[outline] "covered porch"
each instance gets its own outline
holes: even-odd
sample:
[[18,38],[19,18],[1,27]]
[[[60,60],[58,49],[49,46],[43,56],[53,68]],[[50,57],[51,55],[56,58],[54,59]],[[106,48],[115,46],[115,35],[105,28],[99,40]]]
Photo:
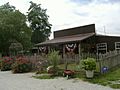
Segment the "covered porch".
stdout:
[[59,53],[64,60],[66,58],[72,61],[72,60],[76,60],[80,61],[78,60],[81,59],[82,54],[85,53],[96,53],[95,39],[94,35],[96,34],[94,33],[87,33],[85,34],[80,34],[68,36],[61,37],[55,38],[51,40],[46,41],[42,43],[36,44],[36,47],[38,47],[38,54],[48,54],[48,53],[52,51],[50,50],[55,50],[59,51]]

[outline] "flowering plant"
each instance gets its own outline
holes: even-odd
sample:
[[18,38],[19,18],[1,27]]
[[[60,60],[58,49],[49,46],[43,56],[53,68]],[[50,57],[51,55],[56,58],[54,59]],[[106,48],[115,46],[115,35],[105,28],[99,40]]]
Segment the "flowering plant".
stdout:
[[0,58],[0,70],[1,68],[2,58]]
[[7,57],[3,57],[0,62],[1,62],[1,71],[4,71],[11,70],[11,65],[13,64],[14,60],[15,59],[5,56]]
[[15,61],[13,65],[12,64],[12,69],[13,73],[20,73],[29,72],[31,69],[31,64],[29,60],[27,58],[23,57],[18,57]]

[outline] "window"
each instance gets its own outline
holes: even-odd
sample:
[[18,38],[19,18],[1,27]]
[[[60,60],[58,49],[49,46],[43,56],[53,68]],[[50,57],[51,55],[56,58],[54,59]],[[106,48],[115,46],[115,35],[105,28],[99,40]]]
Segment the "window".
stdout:
[[97,46],[97,53],[102,53],[102,54],[107,52],[107,43],[98,43]]
[[120,42],[115,42],[115,50],[120,50]]

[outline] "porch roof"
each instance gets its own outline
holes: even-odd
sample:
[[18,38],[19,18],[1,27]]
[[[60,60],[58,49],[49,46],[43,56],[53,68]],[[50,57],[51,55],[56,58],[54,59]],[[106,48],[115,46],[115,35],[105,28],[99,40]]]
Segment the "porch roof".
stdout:
[[96,34],[94,33],[88,33],[84,34],[80,34],[68,36],[60,37],[49,40],[46,41],[41,43],[36,44],[36,46],[48,45],[55,44],[59,44],[68,43],[72,42],[81,41],[94,35]]

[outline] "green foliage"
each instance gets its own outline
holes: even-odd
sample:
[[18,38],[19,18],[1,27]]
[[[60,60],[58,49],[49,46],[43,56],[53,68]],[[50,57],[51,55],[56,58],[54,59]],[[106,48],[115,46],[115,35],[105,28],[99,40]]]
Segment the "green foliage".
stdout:
[[59,51],[57,51],[53,50],[50,54],[49,52],[48,59],[50,62],[50,63],[53,67],[54,75],[58,69],[58,67],[57,67],[59,63],[60,58]]
[[[79,71],[80,69],[80,65],[79,64],[71,63],[72,64],[68,64],[67,68],[68,70]],[[65,64],[62,64],[58,65],[59,68],[64,70],[65,68]]]
[[113,88],[117,88],[120,89],[120,82],[119,84],[120,76],[120,68],[118,67],[114,69],[113,70],[108,72],[109,73],[103,74],[101,76],[101,74],[98,76],[96,76],[92,79],[83,79],[92,83],[98,84],[106,86],[109,86]]
[[36,76],[32,76],[35,78],[40,79],[54,79],[55,77],[48,74],[48,76],[46,73],[45,75]]
[[11,67],[14,61],[12,58],[8,57],[3,57],[0,62],[1,62],[1,71],[4,71],[11,70]]
[[9,11],[15,11],[15,7],[9,4],[9,2],[7,2],[7,3],[1,6],[0,7],[1,9]]
[[41,71],[36,71],[36,74],[47,74],[47,71],[45,70]]
[[120,84],[114,84],[110,85],[110,87],[117,89],[120,89]]
[[39,43],[46,40],[50,36],[51,30],[51,25],[48,21],[48,17],[49,17],[46,13],[46,9],[41,8],[41,5],[39,4],[33,3],[31,0],[30,4],[31,4],[28,10],[28,20],[30,24],[31,29],[33,30],[32,37],[31,38],[32,42],[36,44],[37,43]]
[[49,52],[48,59],[53,66],[53,67],[57,67],[57,66],[59,63],[60,58],[59,51],[57,51],[53,50],[50,54]]
[[14,6],[9,5],[9,3],[8,3],[6,4],[5,4],[1,6],[0,7],[0,50],[2,54],[8,54],[9,46],[12,44],[10,43],[16,42],[21,43],[23,47],[23,49],[27,49],[30,48],[31,42],[30,44],[31,38],[31,33],[32,33],[31,29],[27,26],[26,21],[26,16],[23,14],[18,10],[16,10]]
[[84,68],[86,70],[95,70],[96,68],[96,62],[94,58],[86,58],[88,59],[84,59],[82,62],[82,68]]
[[0,68],[1,70],[2,59],[0,57]]
[[29,59],[22,57],[21,57],[17,58],[17,59],[12,66],[12,72],[15,73],[23,73],[31,71],[31,63],[27,60]]

